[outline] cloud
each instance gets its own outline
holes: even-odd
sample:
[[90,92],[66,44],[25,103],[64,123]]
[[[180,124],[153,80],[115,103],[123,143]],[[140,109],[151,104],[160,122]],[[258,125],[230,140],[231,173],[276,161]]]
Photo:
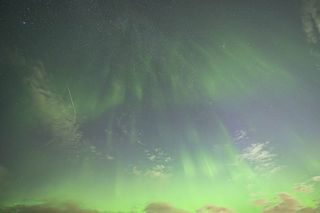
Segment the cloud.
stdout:
[[270,207],[264,209],[262,213],[318,213],[320,212],[320,208],[319,206],[314,208],[310,207],[306,207],[301,205],[297,200],[287,193],[283,192],[281,193],[279,193],[278,196],[280,198],[280,202]]
[[50,129],[50,135],[51,141],[47,144],[55,145],[59,145],[65,147],[74,148],[80,144],[82,140],[82,134],[79,129],[79,125],[77,121],[76,112],[73,102],[70,90],[67,88],[69,92],[70,96],[70,100],[66,101],[63,97],[55,93],[44,66],[42,62],[36,61],[28,68],[31,70],[32,74],[25,80],[28,86],[28,89],[32,97],[34,105],[39,114],[40,114],[45,126]]
[[156,165],[149,169],[145,170],[140,169],[139,167],[135,166],[132,169],[132,174],[138,176],[143,176],[151,178],[166,178],[170,176],[170,175],[167,171],[166,167],[164,165],[158,164],[160,165]]
[[158,164],[160,165],[156,165],[149,170],[148,169],[145,173],[146,176],[153,178],[164,178],[169,177],[169,173],[166,171],[166,167],[164,165]]
[[152,155],[147,158],[152,161],[155,160],[156,156],[157,155]]
[[191,213],[191,212],[180,209],[174,207],[169,204],[165,203],[151,203],[145,208],[145,212],[148,213]]
[[105,154],[105,157],[109,160],[114,160],[114,157],[108,154]]
[[96,146],[90,145],[88,144],[89,147],[87,148],[91,154],[92,154],[97,157],[100,157],[107,160],[114,160],[115,158],[115,157],[109,154],[99,150]]
[[263,213],[296,213],[296,212],[300,207],[300,206],[297,200],[296,200],[288,194],[283,192],[281,193],[279,193],[278,196],[280,198],[281,202],[275,205],[264,210],[263,209]]
[[44,203],[46,204],[30,205],[17,205],[10,207],[8,207],[0,208],[1,213],[102,213],[102,212],[95,210],[83,208],[81,207],[77,204],[73,203],[56,204]]
[[[85,208],[80,205],[76,203],[70,202],[63,203],[45,203],[33,205],[17,205],[6,207],[0,207],[0,212],[3,213],[117,213],[115,212],[121,213],[118,211],[97,211],[99,210]],[[320,213],[320,206],[316,207],[308,207],[300,205],[300,203],[290,195],[287,193],[283,192],[278,194],[279,202],[275,204],[270,203],[265,199],[261,199],[254,201],[256,205],[268,206],[263,209],[261,213]],[[190,211],[178,208],[170,204],[158,202],[154,202],[147,205],[143,210],[141,209],[138,211],[130,211],[130,213],[144,212],[147,213],[213,213],[238,213],[230,208],[210,204],[202,207],[194,211]]]
[[270,142],[266,142],[264,143],[260,143],[252,144],[248,147],[246,148],[244,153],[242,154],[242,158],[247,160],[252,161],[264,163],[270,162],[276,155],[274,154],[272,154],[268,151],[264,150],[265,148],[269,143]]
[[317,208],[305,207],[307,208],[303,208],[297,211],[297,213],[319,213],[320,212],[320,208],[319,207]]
[[248,138],[248,133],[244,130],[236,130],[235,133],[235,140],[236,142],[240,142],[244,139],[248,139],[249,137]]
[[318,4],[319,4],[317,0],[304,0],[303,2],[302,15],[302,20],[303,28],[307,37],[308,42],[312,44],[314,44],[318,43],[319,39],[320,25],[320,18],[319,13],[320,9]]
[[312,177],[312,180],[316,182],[320,182],[320,176],[316,176]]
[[260,199],[254,200],[253,204],[254,203],[256,205],[265,205],[269,203],[267,199],[262,198]]
[[216,206],[217,205],[207,205],[197,210],[196,213],[237,213],[233,210],[228,208]]
[[170,172],[169,174],[168,170],[165,165],[159,164],[157,164],[152,167],[148,169],[141,169],[141,168],[137,166],[133,166],[132,169],[132,174],[136,176],[143,176],[151,178],[166,178],[170,177]]
[[151,178],[167,178],[171,176],[170,169],[171,169],[170,165],[169,165],[172,160],[172,158],[166,154],[163,150],[159,148],[156,148],[152,150],[151,151],[146,149],[144,151],[146,158],[146,162],[135,165],[130,168],[131,173],[136,176],[143,176]]
[[299,184],[295,186],[294,186],[293,190],[299,192],[306,193],[310,193],[314,191],[314,186],[310,184],[302,183],[300,184]]
[[275,159],[277,155],[272,153],[269,149],[269,144],[270,142],[266,141],[268,142],[260,143],[255,143],[245,148],[239,156],[239,159],[247,161],[253,168],[256,172],[262,172],[266,175],[266,170],[270,175],[270,173],[274,173],[278,171],[283,167],[275,164]]
[[163,150],[159,148],[156,148],[152,150],[145,150],[145,153],[148,160],[153,161],[159,161],[157,162],[162,161],[169,162],[171,159],[171,157],[166,154]]

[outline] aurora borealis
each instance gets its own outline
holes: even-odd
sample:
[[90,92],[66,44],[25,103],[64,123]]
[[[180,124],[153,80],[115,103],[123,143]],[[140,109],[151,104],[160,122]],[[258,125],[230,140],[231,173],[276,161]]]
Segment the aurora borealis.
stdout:
[[46,0],[6,1],[0,3],[1,44],[0,49],[0,109],[1,113],[0,138],[0,212],[86,212],[207,213],[295,213],[316,213],[320,211],[320,76],[319,17],[320,3],[316,0],[265,1],[179,0],[83,0],[57,1]]

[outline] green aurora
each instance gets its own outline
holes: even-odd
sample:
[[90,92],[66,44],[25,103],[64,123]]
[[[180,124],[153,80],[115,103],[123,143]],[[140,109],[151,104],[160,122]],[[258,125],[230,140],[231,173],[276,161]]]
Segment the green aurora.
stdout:
[[[233,20],[233,11],[227,11],[228,4],[207,2],[191,11],[190,5],[197,4],[193,1],[168,1],[162,4],[151,0],[143,10],[142,1],[90,1],[61,3],[26,1],[26,3],[6,3],[6,28],[10,33],[1,39],[1,116],[0,187],[0,202],[3,212],[33,212],[28,207],[43,212],[141,212],[153,213],[212,212],[264,213],[287,212],[319,212],[320,190],[320,132],[319,93],[320,89],[318,43],[308,44],[300,20],[299,0],[290,7],[284,4],[278,7],[270,6],[277,15],[268,14],[267,3],[244,15],[240,12],[248,10],[249,0],[240,5],[234,2],[234,8],[240,8],[238,13],[239,19]],[[190,16],[185,23],[164,27],[166,22],[158,17],[170,4],[173,8],[169,16],[171,21]],[[27,20],[20,23],[20,31],[12,26],[12,20],[21,20],[10,12],[13,8],[23,11],[27,8],[32,11]],[[205,8],[215,8],[216,4],[223,8],[219,20],[213,20],[212,14],[219,13],[219,8],[210,13]],[[59,14],[66,18],[70,7],[73,15],[64,23],[50,13]],[[205,11],[195,21],[191,16],[198,10]],[[266,15],[268,20],[265,27],[259,26]],[[253,24],[241,16],[257,19]],[[200,27],[196,23],[205,21],[204,26]]]

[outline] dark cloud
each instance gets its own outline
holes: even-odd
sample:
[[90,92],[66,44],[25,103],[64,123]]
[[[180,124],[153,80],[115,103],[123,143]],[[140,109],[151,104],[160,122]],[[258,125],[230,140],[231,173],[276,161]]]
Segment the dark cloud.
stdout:
[[298,210],[299,206],[299,204],[297,200],[296,200],[288,194],[283,192],[284,193],[279,193],[278,196],[279,197],[281,201],[280,203],[276,205],[271,207],[264,210],[263,213],[294,213]]
[[[33,205],[26,205],[24,204],[7,207],[0,207],[0,212],[3,213],[136,213],[140,212],[149,213],[237,213],[237,211],[227,207],[223,207],[211,204],[204,206],[193,211],[189,211],[175,207],[171,204],[158,202],[151,203],[142,210],[136,211],[123,212],[117,211],[116,212],[110,211],[100,211],[93,209],[84,208],[84,207],[76,203],[72,202],[67,202],[63,203],[45,203]],[[257,201],[256,205],[264,205],[268,206],[260,212],[263,213],[320,213],[320,206],[316,207],[310,207],[302,206],[297,200],[287,193],[283,192],[278,194],[280,201],[279,203],[273,205],[269,202],[263,199]]]
[[198,213],[236,213],[235,211],[229,208],[217,206],[215,205],[207,205],[201,208],[196,211]]
[[261,206],[268,204],[268,200],[266,199],[261,198],[261,199],[254,200],[254,204],[257,205],[263,205]]
[[78,205],[74,203],[64,203],[66,204],[58,205],[58,206],[50,204],[29,205],[16,205],[11,207],[1,208],[0,209],[1,213],[101,213],[100,211],[88,209],[83,208]]
[[169,204],[165,203],[151,203],[145,208],[145,212],[148,213],[191,213],[191,212],[180,209],[174,207]]
[[318,207],[315,208],[307,207],[302,206],[297,200],[287,193],[283,192],[281,193],[279,193],[278,196],[279,197],[281,201],[279,203],[267,208],[263,210],[263,213],[318,213],[320,212],[320,208]]
[[307,207],[302,209],[301,209],[296,212],[298,213],[319,213],[320,211],[320,207],[314,208]]
[[[145,212],[148,213],[190,213],[192,212],[188,211],[174,207],[172,205],[165,203],[151,203],[145,208]],[[196,213],[236,213],[235,211],[229,208],[213,205],[209,204],[211,205],[206,205],[196,210]]]

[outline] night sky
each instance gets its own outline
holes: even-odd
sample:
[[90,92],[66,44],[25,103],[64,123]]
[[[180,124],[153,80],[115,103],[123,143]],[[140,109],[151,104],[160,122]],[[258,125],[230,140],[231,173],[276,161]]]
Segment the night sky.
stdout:
[[8,213],[44,212],[121,213],[236,213],[320,213],[320,0],[118,0],[1,0],[0,5],[0,211]]

